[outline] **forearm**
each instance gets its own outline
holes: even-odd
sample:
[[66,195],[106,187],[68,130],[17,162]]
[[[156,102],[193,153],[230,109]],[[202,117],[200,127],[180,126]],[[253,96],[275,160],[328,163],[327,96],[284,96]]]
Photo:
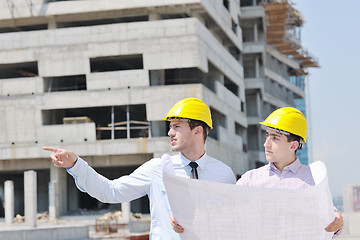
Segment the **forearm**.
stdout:
[[76,164],[71,168],[67,170],[69,174],[73,176],[76,184],[79,190],[87,193],[91,196],[97,199],[102,202],[114,203],[125,202],[138,198],[145,195],[140,185],[138,189],[136,186],[132,187],[131,184],[136,182],[135,180],[128,177],[124,177],[114,180],[110,180],[99,174],[92,168],[82,159],[78,157]]

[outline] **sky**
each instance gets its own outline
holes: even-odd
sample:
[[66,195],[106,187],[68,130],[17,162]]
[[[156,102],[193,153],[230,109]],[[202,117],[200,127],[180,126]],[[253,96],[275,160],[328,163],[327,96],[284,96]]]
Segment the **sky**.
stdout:
[[357,72],[360,68],[360,0],[293,0],[294,7],[300,11],[306,20],[301,32],[301,39],[303,44],[313,55],[317,57],[321,68],[309,68],[308,89],[309,108],[311,131],[309,141],[312,145],[312,161],[322,160],[326,165],[328,172],[331,190],[333,197],[342,195],[343,187],[348,184],[360,184],[360,158],[357,150],[360,146],[357,138],[360,134],[359,124],[360,118],[360,76]]

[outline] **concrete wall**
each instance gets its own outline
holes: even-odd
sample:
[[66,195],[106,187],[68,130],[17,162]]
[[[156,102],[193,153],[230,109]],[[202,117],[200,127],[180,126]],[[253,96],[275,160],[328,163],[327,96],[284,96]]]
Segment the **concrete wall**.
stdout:
[[89,239],[89,233],[88,226],[66,226],[64,227],[54,227],[44,228],[26,229],[22,229],[4,230],[0,231],[0,238],[3,239],[31,240],[33,239],[44,240],[50,239],[55,240],[72,240]]
[[[78,201],[77,194],[55,170],[50,171],[49,153],[43,151],[40,146],[51,145],[72,150],[84,158],[94,167],[132,166],[140,165],[152,157],[158,157],[165,153],[171,153],[168,137],[164,137],[158,132],[157,137],[105,140],[96,139],[96,123],[62,124],[52,122],[52,111],[59,111],[101,107],[144,105],[146,109],[146,122],[158,122],[177,101],[186,97],[195,97],[203,99],[210,107],[224,116],[224,127],[216,126],[218,133],[218,139],[209,139],[205,145],[209,154],[223,161],[231,166],[236,174],[246,171],[249,166],[246,154],[242,151],[246,140],[236,134],[236,123],[246,130],[247,120],[243,106],[246,101],[243,68],[241,61],[242,41],[242,33],[239,22],[240,10],[239,0],[230,1],[229,8],[225,8],[222,1],[214,0],[170,0],[132,1],[117,0],[61,1],[48,3],[38,0],[32,0],[30,6],[27,1],[13,0],[11,6],[5,1],[0,2],[0,27],[4,32],[0,34],[0,67],[30,63],[37,67],[38,76],[0,79],[0,171],[19,171],[31,169],[49,171],[49,179],[39,183],[38,189],[42,190],[40,208],[49,203],[43,199],[50,180],[51,203],[53,215],[63,214],[67,207],[64,199],[58,202],[52,200],[64,190],[60,185],[69,187],[69,198]],[[126,55],[134,55],[141,56],[143,69],[119,70],[104,72],[92,72],[91,60],[102,57],[116,57]],[[151,86],[151,73],[158,72],[164,74],[167,69],[190,69],[205,79],[199,79],[197,84],[160,85]],[[48,92],[44,89],[53,77],[66,77],[80,74],[86,83],[86,89],[81,90]],[[90,21],[116,19],[145,15],[149,20],[92,25]],[[239,91],[236,95],[224,86],[224,77],[238,87]],[[87,26],[77,27],[64,27],[65,22],[70,24],[87,20]],[[41,24],[40,30],[26,31],[18,31],[22,28],[30,28]],[[199,83],[208,79],[211,81],[212,90]],[[176,16],[173,19],[162,19],[164,15]],[[209,70],[209,65],[213,72],[216,68],[216,77]]]
[[0,82],[0,96],[25,95],[39,94],[43,92],[43,83],[42,78],[38,77],[28,77],[26,78],[6,79],[2,79]]
[[[157,21],[141,23],[111,24],[113,25],[85,27],[80,29],[58,29],[54,30],[1,34],[0,39],[4,41],[0,48],[6,49],[5,55],[11,58],[0,58],[0,62],[38,61],[39,71],[40,76],[52,76],[82,74],[87,74],[89,90],[104,88],[119,89],[129,86],[134,87],[148,85],[148,77],[145,70],[137,70],[101,73],[90,73],[89,62],[90,57],[108,56],[130,54],[143,54],[144,64],[144,69],[157,69],[197,67],[207,72],[207,62],[210,61],[240,87],[240,99],[245,103],[244,84],[242,77],[242,67],[219,43],[203,25],[196,19],[178,19],[176,20]],[[42,138],[41,129],[37,135],[31,126],[42,126],[40,109],[52,109],[129,104],[129,94],[133,96],[130,101],[134,104],[148,101],[150,108],[152,103],[144,98],[140,100],[136,95],[149,90],[145,89],[125,90],[126,94],[118,94],[118,92],[109,92],[106,99],[101,98],[102,92],[82,93],[84,92],[52,93],[35,96],[31,95],[18,98],[8,98],[0,104],[0,111],[6,112],[4,120],[2,142],[35,142]],[[157,120],[168,110],[163,110],[154,118],[152,108],[148,109],[148,120]],[[32,107],[21,107],[25,97],[29,99],[26,103]],[[20,54],[16,49],[28,49],[27,54]],[[25,89],[31,89],[32,79],[30,78]],[[174,103],[169,101],[169,106],[162,105],[161,109],[167,109]],[[26,116],[27,122],[11,120],[13,119],[21,119]],[[127,78],[126,83],[114,79]],[[41,78],[35,78],[41,86]],[[160,92],[152,95],[163,96]],[[135,33],[142,35],[140,40]],[[24,42],[19,39],[32,39]],[[110,40],[118,42],[105,42]],[[99,83],[100,77],[103,82]],[[112,33],[123,33],[117,35]],[[19,94],[23,92],[12,93]]]
[[86,80],[87,86],[87,90],[104,90],[122,88],[126,88],[129,86],[133,87],[146,86],[150,85],[149,75],[149,71],[145,70],[125,70],[121,71],[107,72],[95,73],[91,73],[87,75]]

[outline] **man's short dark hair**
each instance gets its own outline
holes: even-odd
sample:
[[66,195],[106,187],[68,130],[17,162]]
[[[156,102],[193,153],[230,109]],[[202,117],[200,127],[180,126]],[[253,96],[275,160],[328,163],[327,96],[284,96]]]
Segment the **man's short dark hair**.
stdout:
[[299,146],[298,149],[296,149],[295,154],[299,148],[300,149],[302,148],[302,144],[301,142],[302,138],[299,136],[291,133],[288,135],[286,135],[288,143],[289,142],[293,141],[297,141],[299,142]]
[[204,144],[206,140],[209,132],[210,130],[210,128],[205,122],[198,120],[189,119],[189,123],[188,121],[191,130],[198,126],[200,126],[203,128],[203,132]]
[[286,136],[288,141],[289,142],[294,141],[298,141],[300,143],[302,138],[300,136],[290,133],[291,134]]

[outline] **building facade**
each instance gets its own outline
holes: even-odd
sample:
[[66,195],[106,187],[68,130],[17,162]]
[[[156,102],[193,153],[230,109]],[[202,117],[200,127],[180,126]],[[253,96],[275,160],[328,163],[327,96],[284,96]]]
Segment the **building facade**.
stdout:
[[[5,180],[13,180],[15,188],[15,212],[23,214],[23,171],[31,169],[38,171],[38,212],[45,211],[51,207],[57,216],[76,213],[81,209],[97,209],[107,207],[77,190],[72,180],[63,169],[54,168],[49,159],[50,154],[42,150],[42,146],[52,146],[72,150],[87,161],[100,173],[111,179],[130,173],[140,165],[150,159],[171,152],[167,131],[167,123],[161,119],[175,102],[186,97],[196,97],[205,101],[211,108],[214,127],[206,144],[207,153],[231,166],[237,176],[265,162],[262,146],[264,131],[256,124],[279,106],[294,106],[294,99],[304,98],[304,90],[292,82],[290,78],[305,75],[305,61],[279,49],[270,39],[268,21],[270,14],[262,1],[214,0],[85,0],[62,1],[25,0],[0,0],[0,140],[0,196],[4,196],[2,187]],[[148,212],[147,199],[132,202],[132,212]],[[290,6],[287,1],[280,1],[282,5]]]
[[[301,44],[300,37],[301,30],[304,20],[300,12],[296,10],[291,2],[286,0],[244,0],[240,2],[241,10],[240,21],[243,37],[243,57],[244,77],[246,89],[246,105],[248,125],[247,133],[248,159],[252,159],[249,163],[251,168],[259,167],[266,163],[263,148],[263,144],[265,136],[264,127],[257,124],[267,117],[273,111],[280,107],[290,106],[297,107],[306,115],[305,100],[305,83],[304,78],[307,74],[306,69],[310,67],[318,67],[317,60],[312,56],[308,52]],[[307,158],[307,154],[306,150],[299,150],[299,153],[303,154],[303,158]]]

